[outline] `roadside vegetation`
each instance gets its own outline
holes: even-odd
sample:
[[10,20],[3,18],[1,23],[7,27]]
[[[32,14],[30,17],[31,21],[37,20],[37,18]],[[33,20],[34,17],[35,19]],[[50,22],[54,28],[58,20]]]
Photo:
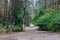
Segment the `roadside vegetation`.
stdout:
[[40,11],[40,13],[37,13],[34,18],[33,20],[33,24],[37,26],[39,26],[40,31],[41,30],[52,31],[60,31],[60,9],[52,9],[51,8],[44,10]]

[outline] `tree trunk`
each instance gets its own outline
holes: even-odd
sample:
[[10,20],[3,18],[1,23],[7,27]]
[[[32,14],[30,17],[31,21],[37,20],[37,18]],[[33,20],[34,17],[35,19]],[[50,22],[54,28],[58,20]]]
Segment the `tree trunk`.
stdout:
[[47,0],[45,0],[45,10],[47,7]]
[[55,4],[54,8],[55,6],[55,8],[59,8],[58,1],[59,0],[54,0]]

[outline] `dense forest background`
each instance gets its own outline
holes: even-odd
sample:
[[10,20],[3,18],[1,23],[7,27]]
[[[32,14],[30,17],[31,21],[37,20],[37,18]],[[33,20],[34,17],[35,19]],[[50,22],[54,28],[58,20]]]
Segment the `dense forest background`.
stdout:
[[19,32],[24,30],[24,27],[30,26],[30,24],[34,24],[35,26],[39,26],[39,29],[42,30],[55,31],[60,31],[60,17],[59,19],[60,15],[60,0],[0,0],[0,27],[1,31],[6,31],[7,32],[11,31],[16,32],[18,31]]

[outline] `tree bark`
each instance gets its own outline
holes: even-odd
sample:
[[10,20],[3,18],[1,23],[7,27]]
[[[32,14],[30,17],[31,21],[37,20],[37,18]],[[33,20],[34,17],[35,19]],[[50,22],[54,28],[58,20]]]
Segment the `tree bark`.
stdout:
[[45,0],[45,10],[47,7],[47,0]]
[[55,6],[55,8],[59,8],[58,1],[59,0],[54,0],[55,4],[54,8]]

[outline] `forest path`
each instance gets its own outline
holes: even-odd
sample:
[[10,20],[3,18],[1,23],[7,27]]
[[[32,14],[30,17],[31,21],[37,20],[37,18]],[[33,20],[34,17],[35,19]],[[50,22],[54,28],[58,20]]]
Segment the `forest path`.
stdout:
[[[3,35],[0,35],[0,40],[60,40],[60,34],[59,33],[49,32],[48,31],[37,31],[34,26],[34,28],[33,27],[27,27],[25,32],[18,32],[13,34],[3,34]],[[31,29],[32,28],[32,29]]]

